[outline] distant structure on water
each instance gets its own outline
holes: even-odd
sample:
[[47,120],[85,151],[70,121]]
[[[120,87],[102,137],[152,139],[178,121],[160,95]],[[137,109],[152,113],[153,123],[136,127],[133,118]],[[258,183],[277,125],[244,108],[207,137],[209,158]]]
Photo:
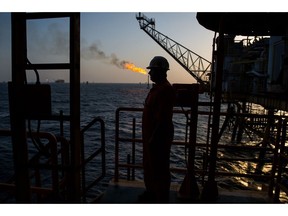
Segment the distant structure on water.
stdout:
[[61,79],[57,79],[59,80],[55,80],[55,83],[65,83],[65,80]]

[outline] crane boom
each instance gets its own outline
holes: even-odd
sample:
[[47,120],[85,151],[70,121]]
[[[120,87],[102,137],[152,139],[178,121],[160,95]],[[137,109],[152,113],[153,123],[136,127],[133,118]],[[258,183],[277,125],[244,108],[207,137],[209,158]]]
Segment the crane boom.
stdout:
[[199,84],[203,85],[207,88],[209,85],[209,79],[211,71],[211,62],[202,57],[165,35],[161,33],[155,29],[155,20],[150,18],[150,19],[146,17],[143,13],[137,13],[136,18],[138,21],[141,29],[143,30],[157,43],[175,59],[189,74],[193,76],[193,77]]

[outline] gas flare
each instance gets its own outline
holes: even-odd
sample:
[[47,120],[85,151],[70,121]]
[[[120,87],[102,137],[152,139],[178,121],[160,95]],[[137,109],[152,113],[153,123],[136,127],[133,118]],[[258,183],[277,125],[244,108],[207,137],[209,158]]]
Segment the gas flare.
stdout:
[[81,53],[83,58],[88,59],[92,59],[105,61],[121,69],[127,69],[134,72],[140,73],[146,75],[147,73],[145,69],[138,67],[137,67],[132,63],[128,61],[124,60],[119,60],[116,54],[112,53],[110,56],[105,54],[105,52],[100,49],[96,43],[94,43],[88,47],[85,47],[83,48]]
[[138,67],[137,67],[132,63],[126,62],[123,64],[123,68],[126,69],[130,70],[134,72],[140,73],[146,75],[147,73],[145,69]]

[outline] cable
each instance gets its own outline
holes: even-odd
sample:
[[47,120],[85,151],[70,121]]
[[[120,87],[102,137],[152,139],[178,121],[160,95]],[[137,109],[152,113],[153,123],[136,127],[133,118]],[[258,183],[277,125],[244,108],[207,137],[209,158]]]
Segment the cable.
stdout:
[[[34,71],[36,76],[36,84],[40,84],[40,81],[39,74],[36,68],[33,68]],[[27,57],[27,62],[29,65],[33,65],[32,64]],[[27,77],[26,79],[26,84],[27,82]]]

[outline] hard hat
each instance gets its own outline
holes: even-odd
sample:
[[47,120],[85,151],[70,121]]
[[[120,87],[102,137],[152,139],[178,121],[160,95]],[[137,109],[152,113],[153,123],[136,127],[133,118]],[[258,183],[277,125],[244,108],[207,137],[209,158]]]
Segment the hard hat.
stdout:
[[160,68],[164,69],[169,70],[169,64],[166,58],[165,58],[161,56],[155,56],[150,62],[149,67],[148,65],[147,69],[156,68]]

